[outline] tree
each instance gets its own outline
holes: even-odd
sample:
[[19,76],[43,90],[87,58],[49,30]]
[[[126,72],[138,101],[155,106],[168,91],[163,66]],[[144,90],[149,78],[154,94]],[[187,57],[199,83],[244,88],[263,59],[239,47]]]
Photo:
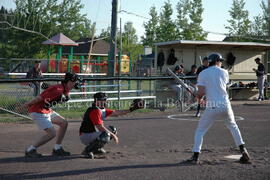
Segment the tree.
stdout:
[[232,19],[228,20],[229,25],[224,27],[229,30],[230,37],[231,36],[235,36],[235,38],[233,38],[233,41],[241,41],[241,36],[248,36],[249,31],[250,27],[250,21],[248,17],[249,14],[247,10],[244,10],[245,3],[244,0],[233,0],[233,3],[231,8],[229,11],[231,18]]
[[138,38],[136,34],[136,30],[133,26],[133,23],[129,21],[130,22],[125,23],[124,28],[124,32],[122,34],[122,38],[123,44],[129,45],[134,44],[136,44],[138,40]]
[[[9,43],[10,39],[9,34],[10,36],[10,28],[7,24],[1,23],[0,33],[0,57],[9,57],[12,51],[13,50]],[[12,15],[13,17],[13,12],[12,10],[8,10],[6,9],[2,6],[0,10],[0,21],[4,22],[7,21],[11,21]],[[1,66],[5,65],[9,65],[2,60],[1,62]]]
[[189,28],[189,19],[188,14],[190,10],[190,4],[189,0],[180,0],[177,4],[176,8],[177,10],[177,17],[176,21],[177,29],[177,35],[179,39],[190,39],[187,37],[190,37]]
[[268,1],[267,5],[264,1],[262,1],[261,6],[263,10],[263,14],[264,24],[263,28],[265,31],[267,36],[270,37],[270,0],[268,0]]
[[190,35],[192,36],[188,39],[193,40],[205,40],[207,35],[208,34],[204,32],[201,26],[202,20],[203,20],[202,17],[203,9],[202,4],[202,0],[193,0],[192,2],[191,0],[190,11],[190,16],[189,14],[190,20],[189,28],[191,32]]
[[157,30],[157,41],[161,42],[164,41],[169,41],[176,40],[177,37],[176,26],[171,17],[173,13],[172,5],[170,2],[170,0],[168,0],[168,1],[164,3],[164,5],[160,14],[159,22],[159,26]]
[[265,36],[264,21],[263,17],[259,15],[255,17],[254,16],[254,20],[255,21],[251,22],[250,29],[250,33],[248,33],[252,36],[256,36],[255,37],[259,38],[263,36]]
[[[127,54],[127,53],[131,53],[131,57],[133,60],[137,59],[138,55],[143,53],[143,46],[139,44],[138,43],[138,38],[136,34],[136,30],[133,26],[133,23],[131,22],[126,22],[124,26],[124,30],[122,34],[122,45],[123,47],[122,51]],[[120,43],[119,41],[118,45]],[[120,47],[120,46],[121,45],[117,46]]]
[[[49,37],[61,32],[70,38],[76,40],[82,37],[87,37],[91,36],[91,22],[87,19],[85,15],[80,14],[80,10],[84,7],[79,0],[64,0],[59,2],[56,0],[15,0],[16,8],[12,14],[14,18],[10,23],[18,27],[37,32]],[[27,32],[14,29],[9,29],[11,30],[7,31],[9,38],[9,44],[13,49],[11,52],[10,57],[33,57],[38,54],[44,50],[45,46],[41,45],[42,41],[47,40],[43,36]]]
[[176,21],[178,36],[179,39],[194,40],[205,40],[207,35],[203,30],[201,26],[202,20],[202,15],[203,11],[202,2],[201,0],[180,0],[177,4],[176,8],[177,10],[177,17]]
[[150,10],[149,14],[151,18],[150,18],[148,22],[143,24],[143,25],[145,29],[145,34],[142,38],[143,45],[146,46],[153,47],[153,43],[156,42],[156,38],[157,29],[159,18],[155,7],[154,6],[150,8]]
[[[107,27],[107,29],[102,29],[101,32],[98,37],[100,38],[106,38],[104,39],[106,42],[109,42],[110,33],[111,27]],[[104,37],[109,37],[107,38]]]

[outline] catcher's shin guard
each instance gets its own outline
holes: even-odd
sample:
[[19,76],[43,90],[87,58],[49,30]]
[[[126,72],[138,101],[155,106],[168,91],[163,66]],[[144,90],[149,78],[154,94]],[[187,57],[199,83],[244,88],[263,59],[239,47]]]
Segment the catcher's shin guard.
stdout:
[[109,130],[114,134],[117,134],[117,129],[113,126],[109,126]]
[[90,153],[90,152],[94,152],[101,148],[110,141],[110,134],[107,132],[102,132],[98,138],[96,139],[91,143],[85,147],[85,152]]
[[[114,134],[116,135],[117,133],[117,129],[113,126],[109,126],[109,130]],[[110,141],[112,138],[113,137],[110,137]]]

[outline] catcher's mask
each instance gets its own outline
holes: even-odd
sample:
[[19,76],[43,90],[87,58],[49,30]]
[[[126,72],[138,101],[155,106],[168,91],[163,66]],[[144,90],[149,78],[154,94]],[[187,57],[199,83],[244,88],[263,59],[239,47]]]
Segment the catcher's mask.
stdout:
[[106,101],[108,97],[107,96],[106,94],[102,92],[97,92],[99,93],[94,94],[94,100],[97,101]]
[[75,89],[79,89],[81,84],[81,80],[82,81],[80,77],[76,74],[73,74],[69,72],[68,71],[65,75],[64,83],[65,83],[69,82],[67,81],[76,82],[74,87]]

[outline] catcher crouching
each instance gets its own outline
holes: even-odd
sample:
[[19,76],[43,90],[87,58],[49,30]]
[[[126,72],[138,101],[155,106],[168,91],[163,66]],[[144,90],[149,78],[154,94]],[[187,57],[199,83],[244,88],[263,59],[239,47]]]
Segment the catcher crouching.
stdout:
[[115,127],[111,126],[105,127],[104,124],[104,120],[109,116],[116,116],[123,115],[138,109],[144,108],[144,101],[141,99],[135,99],[129,110],[113,110],[106,108],[107,100],[107,95],[101,92],[97,92],[99,93],[94,94],[94,102],[91,107],[88,108],[85,113],[80,128],[80,139],[82,143],[86,146],[82,154],[87,158],[94,159],[94,154],[104,154],[107,152],[103,148],[105,144],[109,143],[110,139],[114,139],[116,144],[118,144],[119,140],[117,136],[117,131]]

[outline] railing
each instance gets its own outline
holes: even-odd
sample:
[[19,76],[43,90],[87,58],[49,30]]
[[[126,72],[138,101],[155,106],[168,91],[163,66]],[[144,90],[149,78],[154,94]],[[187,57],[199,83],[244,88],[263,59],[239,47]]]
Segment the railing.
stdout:
[[[127,102],[131,103],[133,99],[141,98],[146,100],[148,104],[153,104],[154,108],[161,100],[163,103],[162,108],[166,108],[166,104],[169,100],[163,102],[161,99],[166,96],[164,94],[167,90],[161,88],[160,86],[161,82],[165,82],[165,87],[169,87],[174,82],[172,78],[167,76],[159,77],[89,77],[83,76],[83,80],[84,84],[82,85],[80,90],[72,90],[70,93],[71,99],[67,102],[65,107],[70,108],[75,103],[88,103],[93,101],[93,94],[101,91],[107,93],[109,97],[108,100],[111,101],[115,101],[116,106],[114,108],[121,109],[121,102]],[[30,84],[35,84],[32,82],[45,82],[51,85],[61,82],[62,78],[52,78],[30,79],[9,79],[0,79],[0,109],[10,113],[23,116],[28,117],[27,112],[20,112],[17,110],[21,105],[30,100],[34,98],[34,87]],[[190,105],[194,106],[195,101],[188,96],[184,95],[187,93],[183,88],[183,96],[180,101],[182,102],[175,106],[181,109],[181,111],[186,111],[192,106]],[[171,99],[175,104],[177,99],[175,93],[169,93],[166,97]],[[172,90],[167,92],[173,92]]]

